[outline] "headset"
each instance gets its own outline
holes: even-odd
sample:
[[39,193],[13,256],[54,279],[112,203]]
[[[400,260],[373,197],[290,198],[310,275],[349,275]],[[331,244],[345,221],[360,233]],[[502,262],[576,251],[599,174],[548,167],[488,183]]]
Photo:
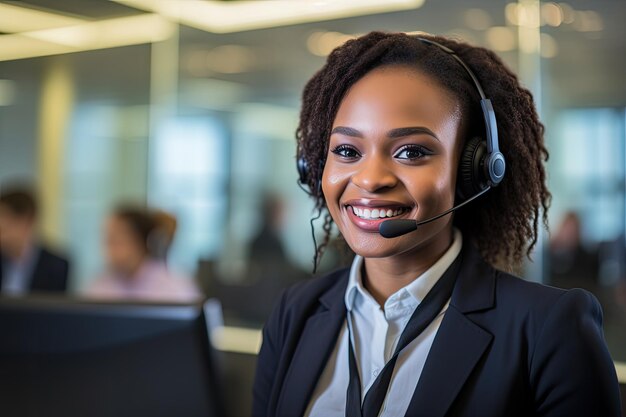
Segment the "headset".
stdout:
[[[419,225],[433,221],[471,202],[502,182],[506,169],[506,164],[504,156],[499,150],[498,133],[495,113],[491,101],[486,97],[482,87],[472,70],[452,49],[435,41],[421,37],[416,37],[416,39],[427,45],[436,47],[449,55],[458,62],[469,76],[480,96],[480,102],[485,125],[485,138],[478,136],[470,138],[465,144],[461,154],[457,184],[457,194],[462,202],[449,210],[434,217],[423,221],[407,220],[389,220],[382,223],[380,231],[384,237],[395,237],[416,229]],[[308,194],[313,195],[312,189],[307,188],[310,183],[308,162],[300,155],[300,149],[298,149],[297,166],[299,176],[298,183]],[[318,193],[321,188],[321,177],[315,179],[314,183]],[[404,225],[401,227],[382,227],[386,225]],[[385,233],[385,229],[394,229]]]

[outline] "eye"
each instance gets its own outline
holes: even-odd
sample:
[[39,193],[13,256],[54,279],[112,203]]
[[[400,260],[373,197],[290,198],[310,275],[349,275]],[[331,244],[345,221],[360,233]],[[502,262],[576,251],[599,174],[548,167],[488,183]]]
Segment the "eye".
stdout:
[[426,156],[432,155],[432,152],[426,148],[422,146],[416,145],[406,145],[399,149],[394,156],[395,158],[405,160],[416,160],[422,158]]
[[351,146],[347,145],[340,145],[331,150],[332,153],[346,159],[353,159],[357,158],[361,156],[358,150]]

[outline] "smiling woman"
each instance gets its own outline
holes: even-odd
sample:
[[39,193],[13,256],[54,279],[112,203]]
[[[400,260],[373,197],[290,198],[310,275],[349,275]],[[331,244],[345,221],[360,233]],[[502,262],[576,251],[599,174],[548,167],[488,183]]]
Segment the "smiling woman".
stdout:
[[[372,32],[333,50],[325,66],[306,85],[297,137],[301,181],[308,185],[319,209],[327,209],[326,231],[333,222],[356,255],[351,267],[288,289],[264,329],[254,389],[254,416],[494,416],[620,416],[620,403],[616,375],[602,336],[602,314],[596,298],[582,290],[566,291],[526,282],[496,268],[512,269],[535,244],[541,209],[547,210],[550,195],[545,185],[543,130],[529,92],[492,52],[440,37],[415,38],[407,35]],[[416,230],[390,240],[380,235],[380,224],[389,220],[421,221],[433,219]],[[489,162],[499,147],[507,159],[507,174],[502,181],[504,158],[495,181]],[[449,216],[437,216],[484,193],[478,200]],[[484,95],[492,101],[498,126],[491,119],[490,106]]]

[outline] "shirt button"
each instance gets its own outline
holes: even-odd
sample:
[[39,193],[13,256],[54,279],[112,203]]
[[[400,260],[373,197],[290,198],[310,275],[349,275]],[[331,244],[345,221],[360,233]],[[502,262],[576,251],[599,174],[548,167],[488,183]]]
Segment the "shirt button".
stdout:
[[374,377],[377,377],[379,373],[379,370],[377,369],[375,369],[372,373]]

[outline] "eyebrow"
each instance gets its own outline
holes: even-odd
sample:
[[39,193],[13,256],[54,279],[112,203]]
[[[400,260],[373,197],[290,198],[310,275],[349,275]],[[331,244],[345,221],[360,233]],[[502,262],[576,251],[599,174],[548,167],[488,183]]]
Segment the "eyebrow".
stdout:
[[363,138],[363,134],[359,131],[353,128],[342,126],[338,126],[334,128],[333,128],[331,132],[331,135],[337,133],[348,136],[354,137]]
[[439,139],[436,134],[429,129],[425,127],[405,127],[393,129],[386,134],[390,138],[397,138],[414,135],[421,134],[425,134],[431,136],[439,141]]
[[[413,135],[424,134],[431,136],[435,139],[439,141],[439,139],[435,133],[431,130],[426,127],[417,126],[413,127],[405,127],[393,129],[387,132],[387,137],[391,139],[399,138]],[[330,135],[337,133],[352,137],[363,138],[364,136],[361,132],[356,129],[348,127],[342,126],[338,126],[333,128]]]

